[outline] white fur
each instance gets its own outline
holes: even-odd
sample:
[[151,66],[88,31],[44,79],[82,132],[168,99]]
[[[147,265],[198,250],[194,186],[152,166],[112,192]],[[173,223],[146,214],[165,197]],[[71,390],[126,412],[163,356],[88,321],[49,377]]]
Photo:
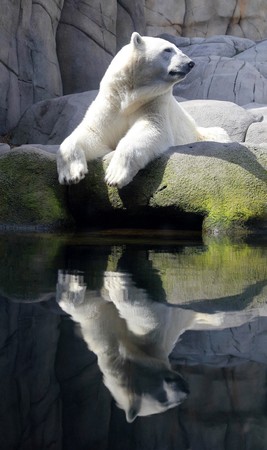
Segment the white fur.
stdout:
[[105,272],[101,291],[95,291],[87,289],[81,274],[65,274],[59,271],[57,289],[57,300],[62,309],[72,315],[73,319],[80,324],[82,335],[89,348],[97,355],[99,367],[103,374],[105,384],[115,399],[119,407],[125,411],[127,420],[131,422],[138,416],[144,416],[161,412],[174,407],[183,401],[187,395],[186,385],[181,375],[172,369],[168,358],[180,336],[187,330],[219,330],[240,326],[252,320],[256,317],[267,314],[265,308],[240,311],[238,314],[229,312],[220,312],[212,314],[206,314],[184,309],[167,303],[156,302],[149,298],[149,293],[135,284],[130,274],[123,272]]
[[226,142],[230,140],[226,132],[220,128],[206,129],[197,127],[193,119],[181,106],[175,99],[172,93],[173,85],[182,80],[191,69],[192,61],[174,45],[160,38],[142,37],[137,33],[133,33],[130,43],[121,49],[110,64],[100,84],[98,96],[89,108],[82,122],[62,143],[58,152],[57,159],[59,182],[63,184],[76,183],[83,179],[88,170],[86,160],[90,160],[107,155],[112,152],[105,179],[108,184],[122,187],[129,183],[140,169],[144,168],[149,162],[163,153],[171,146],[185,144],[201,140],[209,140]]

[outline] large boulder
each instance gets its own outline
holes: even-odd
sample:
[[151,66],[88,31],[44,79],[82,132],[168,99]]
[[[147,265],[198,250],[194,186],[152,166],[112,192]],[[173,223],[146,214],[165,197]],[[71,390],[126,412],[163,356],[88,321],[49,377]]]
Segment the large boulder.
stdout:
[[246,142],[249,143],[259,144],[267,142],[267,106],[260,104],[252,103],[244,106],[245,109],[253,114],[262,115],[262,121],[252,123],[249,127],[247,131],[246,138]]
[[160,0],[146,0],[145,5],[147,28],[148,34],[154,35],[165,32],[175,35],[207,37],[218,34],[223,35],[230,35],[249,38],[255,40],[263,39],[267,33],[267,27],[265,18],[267,13],[267,6],[265,0],[256,0],[252,2],[237,2],[234,0],[229,0],[225,2],[218,0],[211,2],[207,0],[203,0],[200,5],[199,0],[190,0],[190,2],[179,0],[169,0],[167,3]]
[[266,207],[267,197],[267,147],[250,147],[236,143],[228,144],[202,142],[183,146],[175,147],[158,159],[152,162],[145,170],[141,171],[129,185],[119,191],[115,188],[110,188],[103,182],[104,170],[101,163],[97,161],[90,163],[89,174],[83,181],[69,189],[69,204],[75,217],[82,221],[89,223],[93,217],[101,217],[104,213],[120,221],[138,216],[146,218],[153,217],[154,223],[162,218],[168,222],[168,216],[177,223],[182,222],[185,213],[204,218],[203,227],[204,232],[215,234],[233,234],[243,232],[246,225],[254,221],[263,221],[266,227],[267,211]]
[[0,216],[0,228],[21,228],[26,227],[35,230],[53,230],[71,225],[73,221],[67,209],[67,204],[66,189],[58,183],[57,176],[55,155],[27,145],[27,148],[21,147],[18,149],[3,151],[0,154],[0,193],[1,197]]
[[192,100],[183,102],[182,105],[189,114],[193,116],[199,126],[206,127],[220,126],[226,130],[233,141],[242,142],[246,140],[247,131],[252,124],[256,124],[262,121],[263,117],[260,110],[246,110],[232,102],[213,100]]
[[56,31],[61,12],[63,2],[59,0],[42,0],[35,2],[28,0],[21,2],[12,2],[5,0],[1,3],[0,28],[0,38],[1,42],[0,51],[0,85],[2,94],[0,98],[0,134],[6,133],[16,125],[23,112],[32,104],[44,99],[62,95],[62,86],[56,48]]
[[97,225],[139,225],[164,226],[168,225],[200,230],[202,225],[203,232],[216,235],[241,235],[256,226],[265,229],[267,221],[267,147],[262,145],[257,147],[242,145],[237,143],[227,144],[202,142],[183,146],[175,147],[151,163],[135,177],[132,183],[120,190],[108,187],[104,181],[104,173],[107,162],[100,159],[88,163],[89,173],[83,181],[69,187],[59,185],[57,179],[55,155],[31,146],[26,146],[0,153],[0,188],[1,192],[0,223],[2,227],[9,226],[53,229],[57,227],[71,226],[73,216],[77,224],[84,226]]
[[[28,109],[13,132],[12,143],[17,145],[24,144],[59,144],[69,135],[82,119],[88,107],[97,95],[97,91],[90,91],[79,94],[74,94],[37,103]],[[221,126],[225,128],[233,140],[244,141],[249,126],[254,123],[262,120],[262,114],[255,111],[248,111],[231,102],[210,100],[192,100],[190,101],[183,101],[183,106],[194,118],[199,125],[204,127],[215,126]]]
[[165,34],[161,36],[172,42],[180,48],[186,54],[194,60],[196,64],[195,68],[186,78],[183,82],[176,85],[174,91],[176,95],[184,97],[188,99],[208,99],[227,100],[242,105],[252,102],[267,103],[267,64],[265,55],[267,51],[267,41],[257,42],[230,36],[214,36],[206,39],[200,38],[188,38],[176,37]]
[[75,2],[69,0],[65,0],[57,32],[57,45],[58,57],[62,76],[62,80],[65,94],[84,91],[89,88],[96,89],[108,66],[116,51],[116,24],[117,0],[112,0],[105,3],[105,12],[102,8],[101,1],[86,0]]
[[74,129],[81,121],[88,107],[97,95],[97,91],[90,91],[79,94],[74,94],[37,103],[27,110],[21,119],[17,127],[14,129],[12,139],[13,144],[60,144]]

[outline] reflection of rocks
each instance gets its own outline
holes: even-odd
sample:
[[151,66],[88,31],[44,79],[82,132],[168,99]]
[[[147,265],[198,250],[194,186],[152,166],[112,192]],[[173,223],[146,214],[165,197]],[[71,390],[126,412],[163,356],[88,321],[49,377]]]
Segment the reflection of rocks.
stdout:
[[1,434],[0,439],[0,450],[8,450],[18,448],[33,449],[61,448],[62,436],[61,429],[58,425],[61,419],[61,412],[60,389],[54,369],[56,358],[59,330],[60,316],[49,313],[36,305],[23,305],[11,303],[1,298],[0,305],[0,376],[1,380],[0,389],[1,402],[0,421]]
[[[265,410],[266,400],[266,355],[264,364],[254,363],[237,360],[232,366],[217,368],[202,363],[186,369],[186,373],[191,389],[191,394],[185,404],[180,421],[185,431],[185,435],[192,449],[211,449],[218,448],[226,450],[235,450],[239,448],[244,448],[262,450],[266,450],[267,432],[267,422]],[[267,325],[265,320],[265,340]],[[231,358],[228,354],[228,361],[231,362]]]
[[57,288],[57,299],[62,309],[68,313],[80,324],[82,333],[88,348],[96,353],[99,366],[104,376],[104,382],[114,397],[119,407],[125,411],[127,421],[131,422],[138,416],[145,416],[162,412],[177,405],[185,398],[188,391],[187,385],[180,375],[172,370],[169,363],[168,356],[176,339],[177,331],[175,326],[165,329],[164,325],[169,319],[166,307],[161,304],[147,302],[147,297],[144,290],[136,288],[132,282],[130,275],[117,272],[105,272],[102,295],[97,291],[89,291],[85,294],[83,278],[72,275],[63,275],[60,271]]
[[[264,308],[227,313],[221,312],[213,315],[203,314],[212,321],[228,318],[227,329],[186,331],[175,346],[170,358],[171,363],[189,383],[190,393],[187,399],[177,408],[145,418],[139,417],[130,425],[125,420],[124,412],[116,408],[107,389],[103,386],[101,374],[96,363],[96,359],[81,337],[81,328],[68,317],[60,317],[62,313],[52,301],[39,304],[18,304],[2,299],[0,303],[0,376],[1,380],[0,445],[1,450],[20,448],[39,450],[50,448],[57,450],[128,449],[137,450],[141,448],[157,450],[173,448],[183,450],[198,448],[236,450],[240,445],[251,450],[265,450],[267,438],[266,407],[266,340],[267,330],[266,317],[256,317],[261,313],[265,314]],[[50,247],[51,255],[46,254],[46,263],[42,266],[37,264],[44,251],[43,243],[52,241],[45,240],[33,250],[28,240],[28,255],[20,264],[32,269],[32,277],[28,276],[28,284],[34,281],[36,274],[34,268],[38,266],[44,279],[43,286],[51,285],[59,267],[63,269],[64,277],[68,282],[68,271],[74,271],[76,275],[71,291],[77,293],[83,270],[88,293],[101,291],[103,283],[103,271],[115,272],[115,281],[119,281],[118,267],[127,283],[122,283],[125,290],[130,279],[134,288],[132,292],[139,293],[139,305],[143,296],[150,317],[151,308],[171,311],[169,323],[164,322],[164,314],[159,314],[166,329],[175,317],[174,312],[179,311],[180,328],[187,326],[182,318],[203,317],[203,315],[151,300],[156,297],[152,287],[161,292],[167,286],[163,274],[169,271],[171,257],[164,251],[161,270],[153,248],[143,246],[115,246],[111,253],[109,245],[96,245],[95,239],[92,246],[71,239],[62,249],[58,258],[55,244]],[[195,247],[196,261],[193,265],[193,248],[176,246],[182,253],[173,255],[173,262],[178,276],[184,265],[192,274],[190,282],[198,275],[195,269],[199,264],[199,271],[206,274],[206,264],[211,266],[220,260],[226,286],[230,282],[223,265],[233,261],[232,271],[237,270],[237,262],[245,261],[239,274],[240,280],[242,271],[252,287],[254,278],[263,282],[265,275],[263,260],[264,254],[258,254],[258,248],[226,245],[221,251],[222,259],[217,248]],[[114,311],[116,301],[124,321],[130,313],[130,323],[137,304],[117,302],[118,294],[108,302]],[[109,298],[119,288],[108,280]],[[2,254],[12,253],[11,240],[6,248],[1,244]],[[10,269],[15,260],[10,257],[6,269]],[[14,239],[14,245],[24,251],[19,242]],[[105,319],[104,328],[111,319],[109,315]],[[198,259],[202,254],[204,259],[201,264]],[[197,326],[207,327],[207,321]],[[247,268],[250,260],[252,274]],[[108,295],[107,289],[102,291],[103,295]],[[176,283],[177,295],[180,287]],[[2,271],[2,284],[5,279]],[[39,297],[40,288],[35,294]],[[56,273],[49,272],[51,267]],[[160,246],[158,253],[163,253]],[[197,304],[192,302],[190,308]]]
[[46,300],[55,296],[55,291],[56,277],[55,268],[62,260],[62,248],[64,244],[64,237],[44,235],[17,235],[12,233],[10,234],[4,234],[0,235],[0,253],[4,259],[4,263],[0,267],[0,294],[4,297],[14,301],[31,302]]
[[[61,307],[81,325],[81,330],[88,347],[96,353],[99,366],[104,376],[104,381],[120,408],[125,410],[127,419],[130,423],[138,416],[144,416],[162,412],[179,404],[184,397],[185,386],[180,376],[171,370],[168,359],[171,352],[173,357],[182,359],[188,354],[188,359],[193,358],[195,363],[204,363],[214,358],[214,364],[228,365],[228,355],[260,362],[267,360],[267,352],[262,345],[256,352],[254,346],[255,339],[259,345],[257,326],[252,340],[248,331],[243,339],[238,330],[251,329],[253,320],[260,322],[259,317],[267,317],[267,306],[234,312],[217,312],[204,314],[187,309],[181,309],[168,303],[154,301],[154,290],[150,283],[152,278],[148,275],[149,283],[145,289],[144,278],[140,277],[141,268],[144,264],[140,264],[142,252],[136,252],[139,262],[129,256],[126,249],[118,261],[119,269],[105,272],[103,280],[103,288],[99,290],[85,289],[84,276],[59,272],[57,291],[57,299]],[[187,336],[189,330],[205,330],[201,335],[203,343],[198,350],[198,341],[194,342],[192,351],[183,348],[183,335]],[[205,340],[209,335],[209,330],[216,330],[219,347],[215,350],[215,340]],[[174,289],[179,293],[179,280],[174,280]],[[179,268],[173,264],[174,258],[171,266],[175,274],[179,272]],[[154,267],[147,266],[148,272],[154,272]],[[134,274],[128,272],[131,267]],[[180,337],[180,344],[175,345]],[[237,306],[231,305],[233,311]],[[143,251],[143,258],[146,259],[146,255]],[[114,255],[116,262],[118,253]],[[225,294],[225,300],[230,300]],[[261,259],[257,264],[262,265]],[[131,250],[130,255],[135,256]],[[163,273],[166,268],[162,267]]]
[[194,304],[193,308],[208,311],[220,308],[224,310],[242,309],[252,305],[265,304],[267,296],[267,250],[265,246],[250,246],[246,244],[232,245],[226,242],[220,244],[213,241],[205,249],[190,247],[186,248],[181,252],[174,253],[150,251],[148,256],[153,268],[157,270],[166,294],[167,301],[171,303],[182,304],[198,300],[198,304]]

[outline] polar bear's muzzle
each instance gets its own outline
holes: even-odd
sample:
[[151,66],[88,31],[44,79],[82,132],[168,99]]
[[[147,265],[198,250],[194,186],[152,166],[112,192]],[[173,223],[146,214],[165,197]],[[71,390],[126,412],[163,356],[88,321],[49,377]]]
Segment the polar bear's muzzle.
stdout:
[[184,65],[178,67],[176,71],[176,69],[173,69],[169,71],[169,75],[173,76],[174,77],[184,78],[191,70],[195,65],[194,61],[190,60],[189,62],[184,64]]

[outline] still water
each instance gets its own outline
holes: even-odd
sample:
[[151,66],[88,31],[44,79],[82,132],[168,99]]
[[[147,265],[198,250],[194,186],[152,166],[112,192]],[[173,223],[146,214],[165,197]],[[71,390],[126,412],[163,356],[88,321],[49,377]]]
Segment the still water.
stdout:
[[28,235],[4,234],[0,236],[1,265],[0,276],[0,450],[241,450],[267,450],[267,243],[203,242],[197,239],[187,239],[166,233],[159,235],[153,232],[131,235],[122,231],[116,235],[108,232],[89,233],[77,236]]

